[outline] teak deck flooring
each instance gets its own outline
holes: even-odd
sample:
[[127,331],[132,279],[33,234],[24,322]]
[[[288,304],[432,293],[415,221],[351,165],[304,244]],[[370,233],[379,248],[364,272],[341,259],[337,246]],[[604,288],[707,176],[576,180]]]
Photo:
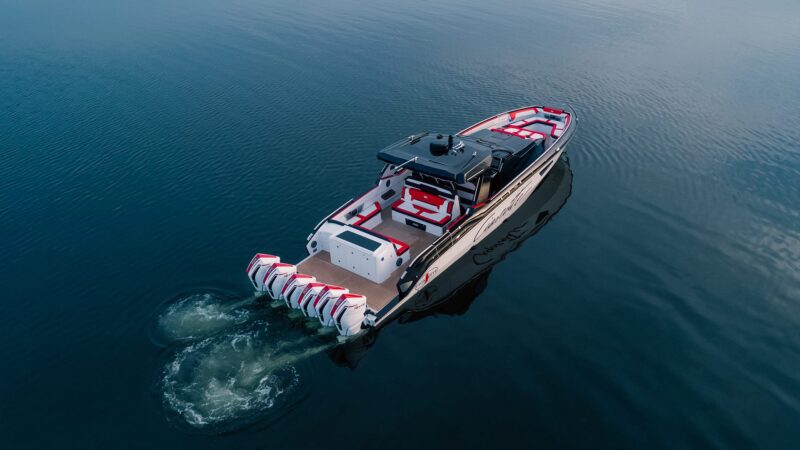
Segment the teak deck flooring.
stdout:
[[[333,284],[347,288],[353,293],[357,293],[366,296],[368,307],[377,313],[398,295],[396,285],[408,262],[396,269],[387,280],[380,284],[375,283],[354,273],[335,265],[330,262],[330,254],[326,251],[321,251],[301,262],[298,266],[298,272],[315,276],[318,281],[327,284]],[[435,240],[437,236],[391,220],[391,210],[385,210],[381,212],[382,222],[372,229],[377,232],[402,241],[409,245],[411,254],[410,262]]]

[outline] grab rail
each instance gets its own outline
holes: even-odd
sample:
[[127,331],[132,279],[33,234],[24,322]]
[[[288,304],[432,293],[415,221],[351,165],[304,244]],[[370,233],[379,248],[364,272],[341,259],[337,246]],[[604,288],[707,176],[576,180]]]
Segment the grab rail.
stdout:
[[314,228],[312,233],[309,237],[309,241],[311,238],[325,222],[329,221],[332,217],[339,213],[346,207],[355,200],[352,198],[347,201],[340,207],[321,220]]

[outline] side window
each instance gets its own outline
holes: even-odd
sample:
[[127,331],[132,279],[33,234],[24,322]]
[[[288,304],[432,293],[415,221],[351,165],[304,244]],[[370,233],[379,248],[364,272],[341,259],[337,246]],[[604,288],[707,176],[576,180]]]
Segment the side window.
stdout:
[[491,184],[491,177],[485,176],[487,175],[482,175],[476,184],[476,194],[474,202],[476,204],[482,203],[486,201],[490,196]]

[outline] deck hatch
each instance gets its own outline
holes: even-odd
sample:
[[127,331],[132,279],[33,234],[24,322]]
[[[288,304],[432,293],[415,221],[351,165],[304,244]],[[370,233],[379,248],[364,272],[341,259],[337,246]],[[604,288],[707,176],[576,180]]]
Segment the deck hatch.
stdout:
[[357,234],[350,231],[345,231],[337,235],[337,237],[346,241],[373,252],[378,249],[381,245],[381,243],[368,238]]

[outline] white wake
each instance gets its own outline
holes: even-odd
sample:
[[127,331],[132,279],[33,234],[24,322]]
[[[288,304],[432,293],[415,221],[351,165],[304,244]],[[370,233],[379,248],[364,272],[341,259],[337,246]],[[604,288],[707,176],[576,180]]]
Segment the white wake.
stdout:
[[279,410],[297,389],[300,383],[300,376],[297,367],[302,361],[333,346],[336,342],[323,342],[298,330],[272,325],[253,309],[252,301],[228,302],[209,294],[197,294],[180,300],[168,307],[159,318],[159,325],[165,334],[182,345],[164,369],[161,382],[164,406],[179,416],[190,425],[198,428],[239,426],[255,421],[267,414]]
[[245,323],[250,317],[250,311],[242,306],[248,303],[252,303],[252,299],[230,302],[220,296],[209,293],[197,293],[180,299],[168,306],[158,319],[159,331],[167,338],[172,341],[177,341],[195,339],[212,335],[229,327]]

